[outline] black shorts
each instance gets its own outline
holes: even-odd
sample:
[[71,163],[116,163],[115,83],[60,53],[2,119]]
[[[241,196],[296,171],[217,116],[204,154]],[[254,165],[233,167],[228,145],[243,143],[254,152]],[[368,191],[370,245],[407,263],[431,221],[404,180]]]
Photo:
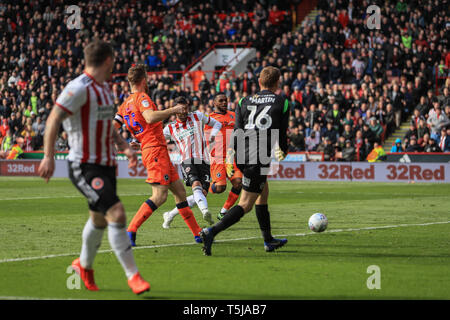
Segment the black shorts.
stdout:
[[184,161],[181,165],[183,176],[186,186],[192,186],[195,181],[199,181],[201,183],[204,190],[208,191],[209,189],[211,179],[210,178],[210,165],[203,161],[198,159],[191,159]]
[[120,201],[116,193],[116,167],[112,167],[86,163],[70,162],[69,160],[69,176],[72,182],[79,191],[87,198],[89,207],[90,210],[106,214],[107,210]]
[[243,175],[242,182],[242,187],[245,191],[259,194],[263,191],[265,184],[267,180],[267,174],[269,167],[268,166],[254,165],[238,164],[237,167],[241,170]]

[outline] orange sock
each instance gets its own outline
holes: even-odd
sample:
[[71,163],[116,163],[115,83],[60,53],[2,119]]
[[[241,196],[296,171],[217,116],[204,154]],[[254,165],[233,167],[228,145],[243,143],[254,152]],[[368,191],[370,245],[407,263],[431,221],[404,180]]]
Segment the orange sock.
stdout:
[[127,230],[129,232],[137,232],[137,230],[152,214],[157,208],[157,206],[149,199],[147,199],[141,206],[133,218]]
[[238,198],[239,198],[240,190],[238,190],[234,188],[232,188],[226,201],[223,207],[224,209],[229,210],[235,203]]
[[200,231],[203,230],[199,226],[196,220],[192,211],[188,205],[187,201],[176,204],[176,206],[180,214],[183,218],[186,224],[189,228],[193,234],[194,236],[198,236]]

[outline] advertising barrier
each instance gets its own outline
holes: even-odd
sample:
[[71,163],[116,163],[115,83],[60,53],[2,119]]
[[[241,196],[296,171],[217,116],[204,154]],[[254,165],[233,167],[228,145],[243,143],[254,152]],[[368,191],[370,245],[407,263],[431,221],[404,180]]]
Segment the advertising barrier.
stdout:
[[[281,180],[286,181],[290,180],[303,181],[336,181],[387,182],[420,182],[443,183],[450,183],[450,163],[394,163],[336,162],[283,162],[281,163],[273,163],[271,169],[269,177],[270,180]],[[2,160],[0,163],[0,176],[38,176],[39,160]],[[117,174],[118,178],[129,178],[146,179],[148,173],[140,160],[136,168],[128,168],[128,161],[118,161]],[[68,177],[68,165],[66,160],[55,160],[55,168],[54,177]],[[181,177],[181,170],[179,165],[174,164]]]
[[450,153],[405,153],[388,153],[387,155],[386,162],[400,162],[404,163],[419,162],[425,163],[427,162],[450,163]]

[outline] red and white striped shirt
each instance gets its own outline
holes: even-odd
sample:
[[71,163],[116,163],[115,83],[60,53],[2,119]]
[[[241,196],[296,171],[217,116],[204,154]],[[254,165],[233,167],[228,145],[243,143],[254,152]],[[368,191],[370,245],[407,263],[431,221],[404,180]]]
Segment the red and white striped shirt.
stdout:
[[63,123],[64,130],[67,132],[70,149],[68,157],[69,161],[84,163],[89,163],[110,166],[116,166],[115,155],[115,150],[112,137],[114,128],[112,121],[114,117],[114,111],[113,98],[109,86],[106,82],[102,84],[97,83],[90,75],[85,72],[73,80],[69,82],[57,99],[56,104],[70,115]]
[[181,155],[181,162],[190,159],[199,159],[209,163],[210,160],[208,151],[206,145],[206,141],[204,133],[204,124],[214,127],[213,128],[210,136],[215,137],[222,127],[222,124],[216,120],[196,110],[195,112],[189,113],[185,122],[182,122],[178,120],[167,125],[163,131],[166,138],[171,138],[175,143]]

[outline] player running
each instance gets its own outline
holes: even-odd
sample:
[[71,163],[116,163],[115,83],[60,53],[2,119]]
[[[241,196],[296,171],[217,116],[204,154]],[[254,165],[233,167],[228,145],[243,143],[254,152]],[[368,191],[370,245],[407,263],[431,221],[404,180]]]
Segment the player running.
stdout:
[[232,142],[233,146],[228,155],[227,162],[227,170],[232,173],[234,159],[243,174],[243,189],[239,204],[230,209],[226,215],[220,221],[210,228],[205,228],[200,232],[203,242],[203,250],[205,255],[211,255],[211,250],[214,238],[217,234],[235,224],[256,205],[256,215],[264,240],[264,249],[269,252],[281,247],[287,243],[287,239],[274,239],[271,232],[270,216],[267,203],[269,191],[267,180],[267,175],[269,171],[273,146],[278,142],[278,147],[275,148],[275,154],[278,161],[284,160],[288,148],[286,131],[289,117],[289,101],[273,93],[279,88],[280,74],[279,69],[274,67],[266,67],[260,72],[259,81],[261,91],[254,95],[246,97],[240,101],[236,111],[236,119]]
[[[207,125],[213,127],[209,136],[209,141],[214,141],[215,137],[222,127],[221,123],[210,117],[209,117],[198,111],[190,112],[189,101],[183,97],[177,97],[174,102],[175,106],[183,105],[183,112],[177,114],[177,120],[167,125],[164,129],[164,135],[174,141],[181,155],[181,166],[186,186],[192,186],[193,195],[188,198],[188,202],[192,208],[196,203],[203,215],[203,219],[210,224],[214,223],[209,210],[206,197],[210,184],[210,161],[204,131],[204,126]],[[177,214],[176,210],[164,213],[164,222],[163,227],[168,228],[175,215]]]
[[[224,205],[217,217],[220,220],[223,216],[234,204],[238,198],[242,187],[242,173],[235,165],[234,170],[234,174],[230,177],[227,176],[225,159],[226,159],[226,151],[230,140],[230,136],[233,130],[235,121],[235,113],[227,110],[227,98],[224,93],[220,92],[214,96],[214,105],[215,111],[209,115],[211,118],[216,120],[222,124],[220,132],[216,135],[213,143],[209,143],[210,137],[213,133],[214,129],[210,124],[205,126],[204,131],[210,153],[210,175],[212,183],[209,189],[210,192],[219,194],[226,190],[226,179],[228,178],[232,184],[232,188]],[[169,228],[173,219],[177,214],[176,208],[171,211],[163,213],[164,219],[163,228]],[[186,198],[191,207],[196,204],[192,196]]]
[[124,123],[128,130],[141,144],[143,165],[147,168],[148,177],[146,182],[152,185],[152,196],[143,203],[132,220],[128,227],[128,235],[133,246],[136,246],[136,234],[138,229],[152,214],[158,208],[166,201],[169,189],[173,193],[177,209],[194,236],[197,243],[202,241],[199,236],[200,229],[186,200],[186,192],[177,172],[170,159],[164,134],[162,121],[174,114],[183,112],[184,106],[180,105],[165,110],[159,111],[147,94],[148,90],[146,66],[141,64],[130,68],[128,72],[128,80],[130,84],[132,94],[121,105],[114,119],[118,129]]
[[39,175],[48,182],[54,173],[55,165],[55,142],[61,123],[68,134],[70,149],[68,157],[69,165],[69,175],[72,182],[76,187],[88,200],[90,218],[83,229],[82,238],[82,246],[80,256],[72,262],[72,267],[80,276],[88,290],[95,291],[99,290],[94,280],[93,262],[102,240],[104,230],[108,225],[108,236],[110,244],[125,272],[128,279],[128,284],[134,293],[139,294],[150,290],[150,286],[140,275],[137,268],[126,231],[126,217],[124,208],[116,193],[116,166],[114,144],[129,158],[129,167],[135,167],[137,163],[136,154],[118,134],[111,124],[114,113],[113,97],[106,81],[110,78],[114,63],[114,54],[112,46],[102,41],[94,41],[87,45],[84,50],[85,70],[83,74],[70,81],[58,98],[47,120],[44,138],[44,157],[39,166]]
[[[217,135],[214,145],[214,148],[211,148],[211,179],[212,181],[210,191],[217,194],[223,193],[226,189],[227,179],[230,180],[232,187],[227,199],[220,212],[217,217],[220,220],[235,203],[239,197],[242,187],[242,172],[236,167],[236,163],[234,163],[234,168],[233,175],[227,176],[226,163],[227,146],[229,145],[231,135],[233,131],[235,123],[235,112],[227,110],[228,98],[223,92],[218,92],[214,97],[214,112],[210,114],[210,117],[219,121],[222,125],[221,134]],[[206,138],[211,134],[210,129],[206,128],[205,129]]]

